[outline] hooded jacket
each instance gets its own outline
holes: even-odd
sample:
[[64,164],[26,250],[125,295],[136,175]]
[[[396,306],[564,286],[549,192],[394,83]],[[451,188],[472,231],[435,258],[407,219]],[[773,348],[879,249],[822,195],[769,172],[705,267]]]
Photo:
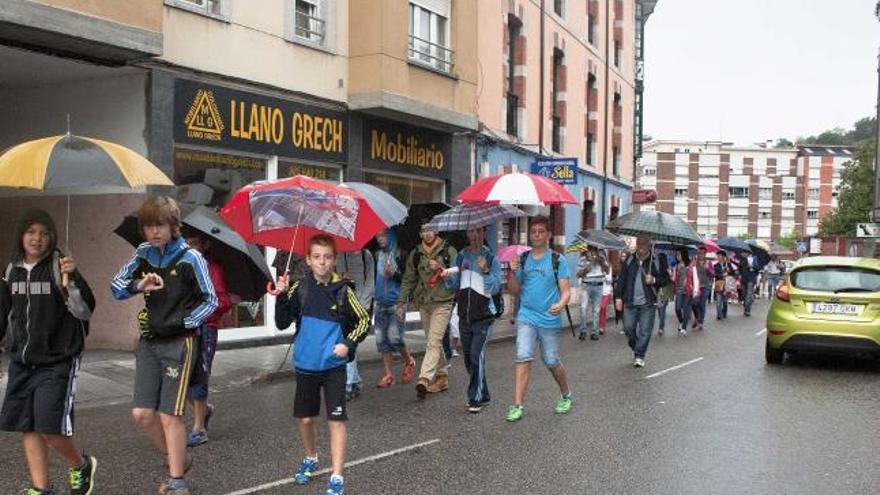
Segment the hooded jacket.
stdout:
[[28,270],[22,261],[20,251],[16,261],[8,265],[4,273],[5,283],[0,286],[0,337],[6,334],[6,349],[11,359],[22,364],[33,365],[50,364],[81,354],[88,331],[88,319],[95,307],[95,299],[88,284],[78,271],[71,273],[67,288],[62,289],[59,265],[60,254],[56,247],[57,238],[54,222],[43,210],[30,210],[24,214],[15,237],[20,245],[23,235],[27,228],[36,223],[46,226],[50,233],[49,254]]
[[[396,236],[392,230],[387,230],[387,236],[388,242],[385,249],[381,249],[376,252],[375,283],[375,299],[376,303],[386,306],[391,306],[395,305],[399,296],[403,272],[405,268],[406,258],[398,249]],[[394,272],[390,277],[385,277],[385,265],[388,264],[393,268]]]
[[[319,373],[337,368],[354,359],[356,345],[365,339],[369,327],[370,317],[360,303],[352,287],[352,282],[344,279],[334,273],[328,284],[319,284],[312,274],[306,275],[302,280],[294,282],[287,292],[278,296],[276,302],[275,322],[278,329],[286,329],[296,320],[297,330],[294,339],[293,367],[296,371],[307,373]],[[345,344],[349,350],[347,358],[338,358],[332,351],[337,344]]]
[[165,285],[162,289],[145,294],[148,324],[152,331],[159,337],[175,337],[197,329],[217,310],[218,302],[206,262],[203,256],[189,247],[182,238],[170,240],[163,251],[153,247],[147,242],[141,244],[130,261],[117,273],[111,284],[112,295],[118,300],[127,299],[137,294],[137,282],[150,272],[158,272],[165,280]]
[[[494,318],[496,309],[493,301],[492,296],[499,293],[502,281],[500,264],[487,246],[481,246],[479,254],[474,254],[467,248],[458,253],[454,264],[458,269],[446,283],[449,288],[456,290],[455,298],[459,319],[467,324],[479,321]],[[484,273],[477,267],[477,259],[482,256],[489,262],[488,272]]]

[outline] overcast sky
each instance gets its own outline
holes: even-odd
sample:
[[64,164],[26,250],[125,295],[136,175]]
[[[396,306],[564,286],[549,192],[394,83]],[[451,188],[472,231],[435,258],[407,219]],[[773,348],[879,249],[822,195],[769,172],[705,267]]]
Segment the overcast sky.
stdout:
[[849,128],[857,119],[874,115],[877,95],[877,56],[880,45],[880,22],[873,16],[875,0],[660,0],[647,24],[645,39],[645,134],[657,139],[723,140],[746,144],[782,137],[793,139],[837,127]]

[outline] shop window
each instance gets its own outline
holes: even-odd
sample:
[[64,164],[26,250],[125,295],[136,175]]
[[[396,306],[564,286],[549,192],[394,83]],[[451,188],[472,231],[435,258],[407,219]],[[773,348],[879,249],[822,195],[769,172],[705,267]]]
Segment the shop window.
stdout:
[[294,162],[279,162],[278,169],[278,179],[302,175],[330,183],[337,184],[342,181],[342,176],[341,169],[337,168],[303,164]]
[[437,181],[432,181],[402,176],[364,171],[364,182],[371,184],[387,192],[406,205],[440,202],[444,200],[443,195],[444,183]]
[[229,4],[232,0],[166,0],[163,2],[167,5],[227,21],[229,20]]
[[[226,204],[235,192],[245,185],[257,180],[267,180],[266,161],[249,157],[186,149],[175,149],[174,154],[174,181],[176,186],[176,196],[180,202],[204,205],[216,209]],[[220,329],[254,327],[265,326],[264,300],[253,302],[242,302],[233,297],[234,308],[222,318]],[[236,275],[227,272],[227,277]]]
[[454,62],[454,53],[449,47],[449,0],[434,0],[427,2],[423,1],[418,3],[413,2],[409,4],[410,9],[409,30],[409,60],[425,65],[445,73],[451,73]]

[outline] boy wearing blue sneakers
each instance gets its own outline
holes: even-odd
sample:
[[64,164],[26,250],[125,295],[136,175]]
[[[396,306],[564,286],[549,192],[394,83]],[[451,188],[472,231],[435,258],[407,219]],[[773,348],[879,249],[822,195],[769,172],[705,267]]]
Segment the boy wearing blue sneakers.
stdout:
[[311,238],[306,262],[311,273],[290,285],[286,273],[276,283],[276,288],[283,293],[277,297],[275,317],[277,328],[284,329],[297,322],[293,360],[297,376],[294,411],[306,455],[294,479],[297,484],[307,484],[318,470],[315,418],[319,415],[322,388],[325,403],[330,439],[332,474],[325,495],[342,495],[344,491],[343,469],[346,445],[346,364],[353,360],[356,345],[366,337],[370,322],[369,316],[358,300],[351,281],[343,279],[333,271],[336,264],[336,245],[331,237],[319,234]]

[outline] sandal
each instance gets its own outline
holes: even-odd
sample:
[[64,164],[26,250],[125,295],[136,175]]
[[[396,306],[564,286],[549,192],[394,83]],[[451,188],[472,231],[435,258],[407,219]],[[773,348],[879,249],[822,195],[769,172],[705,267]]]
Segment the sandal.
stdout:
[[376,387],[379,388],[388,388],[394,384],[394,377],[390,374],[386,374],[377,382]]
[[409,383],[413,378],[416,364],[415,360],[411,358],[405,365],[402,374],[402,382],[405,384]]

